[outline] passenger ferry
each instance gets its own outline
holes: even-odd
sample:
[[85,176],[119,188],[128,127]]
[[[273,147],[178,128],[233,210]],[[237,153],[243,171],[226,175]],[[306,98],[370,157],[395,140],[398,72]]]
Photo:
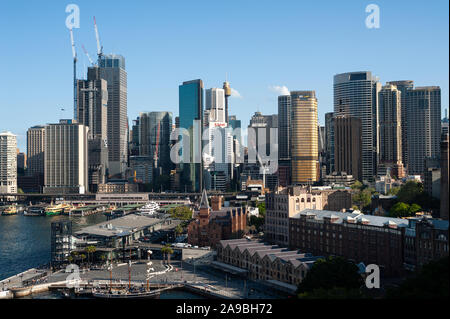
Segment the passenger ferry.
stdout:
[[68,207],[70,207],[70,205],[64,204],[60,204],[56,205],[51,205],[46,208],[45,211],[46,216],[50,216],[59,215],[65,212]]
[[138,211],[140,215],[154,215],[160,208],[159,204],[153,201],[152,201],[139,209]]
[[45,210],[45,208],[41,206],[29,206],[24,212],[24,216],[44,216],[46,215]]
[[2,215],[8,216],[11,215],[16,215],[17,213],[17,207],[13,205],[9,206],[8,206],[2,211]]

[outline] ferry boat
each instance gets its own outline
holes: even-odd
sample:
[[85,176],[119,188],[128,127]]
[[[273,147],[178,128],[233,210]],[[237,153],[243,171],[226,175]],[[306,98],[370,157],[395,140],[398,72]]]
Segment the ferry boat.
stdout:
[[46,216],[50,216],[59,215],[63,213],[67,206],[66,204],[60,204],[56,205],[51,205],[46,208],[45,211]]
[[24,216],[44,216],[46,215],[45,210],[45,208],[41,206],[29,206],[24,212]]
[[160,208],[159,204],[153,201],[152,201],[139,209],[138,211],[140,215],[154,215]]
[[76,207],[72,205],[66,204],[61,204],[64,206],[62,212],[63,215],[71,215],[71,211],[75,209],[76,209]]
[[9,206],[8,206],[2,211],[2,215],[7,216],[12,215],[16,215],[17,213],[17,207],[13,205]]

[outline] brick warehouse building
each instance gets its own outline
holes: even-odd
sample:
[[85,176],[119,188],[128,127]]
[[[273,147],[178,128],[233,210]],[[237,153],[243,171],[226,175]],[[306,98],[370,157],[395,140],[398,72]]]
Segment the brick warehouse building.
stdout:
[[195,220],[188,225],[188,243],[192,245],[201,246],[209,246],[214,248],[220,240],[229,239],[240,238],[243,236],[247,223],[247,214],[248,212],[246,207],[222,207],[222,197],[217,196],[211,197],[212,210],[209,205],[206,190],[204,190],[202,196],[199,211],[195,213]]
[[[291,249],[299,249],[313,254],[326,256],[333,255],[341,256],[357,263],[362,262],[366,264],[378,264],[383,275],[390,276],[400,276],[404,270],[411,270],[424,264],[424,256],[428,256],[427,261],[448,255],[448,221],[427,219],[427,227],[422,227],[424,220],[419,218],[403,219],[366,215],[358,213],[347,213],[307,209],[297,214],[289,219],[289,235],[290,241],[289,245]],[[423,244],[423,237],[427,238],[427,244]]]

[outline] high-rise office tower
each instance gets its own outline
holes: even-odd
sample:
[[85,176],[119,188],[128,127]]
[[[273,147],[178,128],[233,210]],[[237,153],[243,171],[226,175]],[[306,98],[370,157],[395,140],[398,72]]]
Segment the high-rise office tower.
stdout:
[[372,76],[371,72],[364,71],[362,72],[353,72],[334,75],[334,111],[335,115],[345,115],[361,119],[362,129],[362,180],[373,181],[376,174],[379,148],[378,139],[379,132],[378,121],[378,93],[381,88],[381,85],[376,77]]
[[108,97],[107,108],[107,130],[109,170],[109,175],[114,176],[118,175],[123,176],[127,166],[128,149],[127,138],[128,134],[127,111],[127,74],[125,66],[125,57],[118,55],[102,55],[99,59],[100,74],[102,79],[106,80],[107,84]]
[[129,150],[130,156],[138,156],[139,154],[139,133],[140,135],[139,120],[140,122],[139,116],[133,121],[132,129],[130,135],[131,136],[129,146]]
[[101,78],[100,72],[100,68],[96,67],[90,67],[88,70],[88,76],[87,80],[77,80],[77,113],[75,114],[75,118],[79,123],[89,127],[88,139],[100,139],[106,142],[107,140],[107,113],[108,97],[107,82]]
[[50,124],[45,127],[45,182],[44,193],[55,193],[59,194],[68,193],[77,193],[84,194],[88,187],[88,127],[71,120],[62,120],[57,124]]
[[295,91],[291,93],[291,134],[290,138],[291,152],[291,168],[292,184],[296,185],[301,184],[308,184],[316,182],[319,178],[318,147],[318,102],[314,91]]
[[207,126],[209,122],[227,123],[226,113],[225,106],[225,90],[216,88],[212,88],[205,91],[205,113],[210,115],[206,118],[208,122],[203,124]]
[[440,198],[440,218],[447,220],[449,219],[449,133],[443,133],[441,140],[441,176],[440,183],[441,181],[440,190],[441,191]]
[[226,117],[226,100],[227,98],[225,89],[212,88],[205,91],[205,106],[203,127],[208,130],[208,141],[205,141],[203,148],[204,180],[206,188],[225,191],[230,182],[233,177],[233,162],[234,164],[233,143],[234,139],[231,128],[228,128],[228,120]]
[[77,99],[76,118],[79,123],[89,127],[88,138],[89,162],[88,167],[89,191],[94,193],[98,190],[98,185],[106,183],[106,178],[108,167],[108,149],[107,145],[108,135],[108,116],[107,112],[108,98],[108,89],[106,80],[102,79],[101,74],[101,69],[96,66],[88,68],[87,80],[77,80]]
[[278,137],[279,159],[282,160],[289,160],[291,155],[290,143],[291,123],[291,96],[289,95],[278,96],[278,125],[279,133]]
[[0,194],[15,194],[18,192],[17,185],[17,136],[9,132],[0,133]]
[[386,175],[388,170],[390,171],[390,176],[394,176],[398,178],[402,178],[404,174],[403,172],[402,153],[402,128],[401,105],[401,91],[398,90],[396,86],[387,84],[379,93],[379,143],[380,149],[379,156],[378,175],[381,176]]
[[[244,185],[248,178],[252,180],[262,180],[267,188],[274,189],[278,183],[278,176],[276,172],[268,171],[263,174],[262,171],[263,166],[268,167],[273,159],[274,160],[278,161],[278,155],[273,144],[278,143],[278,138],[273,131],[278,129],[278,114],[268,115],[264,115],[260,112],[255,112],[251,118],[248,128],[247,144],[248,146],[248,155],[246,163],[243,166],[243,170],[240,177],[241,185]],[[272,158],[276,155],[276,158]]]
[[405,80],[401,81],[392,81],[385,83],[388,85],[395,85],[401,93],[401,124],[402,146],[402,161],[405,168],[407,168],[408,161],[407,158],[408,153],[407,148],[407,114],[408,110],[407,101],[407,91],[414,88],[414,81],[410,80]]
[[170,157],[170,136],[172,128],[172,112],[142,112],[139,117],[139,156],[146,156],[150,158],[152,162],[152,167],[157,171],[153,172],[157,175],[169,175],[172,167]]
[[182,148],[181,152],[187,156],[188,151],[189,163],[183,162],[179,165],[182,171],[181,182],[181,189],[194,192],[201,192],[203,188],[202,142],[203,114],[203,83],[199,78],[198,80],[188,81],[179,86],[179,128],[187,130],[190,136],[190,149],[186,150]]
[[362,143],[362,123],[361,119],[343,115],[339,115],[334,118],[334,130],[333,128],[334,136],[334,167],[336,172],[340,173],[344,172],[349,175],[351,175],[357,180],[362,180],[362,159],[361,155]]
[[280,186],[286,186],[290,185],[291,181],[291,150],[290,146],[291,124],[291,96],[289,95],[278,96],[278,128],[279,132],[278,137],[278,155],[279,159],[278,166],[278,179]]
[[325,114],[325,138],[326,158],[327,174],[329,175],[333,173],[335,171],[334,164],[334,115],[333,111]]
[[439,158],[440,150],[441,128],[441,91],[439,86],[430,86],[428,87],[418,87],[407,92],[407,119],[408,127],[407,131],[408,145],[408,174],[413,175],[423,174],[424,168],[425,158]]
[[45,141],[45,126],[35,126],[28,129],[27,134],[27,149],[28,163],[27,174],[30,176],[34,176],[39,175],[43,177],[44,173],[44,163]]

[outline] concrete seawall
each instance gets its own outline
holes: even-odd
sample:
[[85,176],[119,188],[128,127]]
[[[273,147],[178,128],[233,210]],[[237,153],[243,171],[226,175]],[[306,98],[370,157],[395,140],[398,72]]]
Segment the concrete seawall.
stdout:
[[49,290],[50,286],[55,285],[64,285],[68,282],[64,281],[60,281],[62,282],[49,283],[41,284],[23,288],[11,288],[10,292],[13,294],[13,298],[19,298],[24,297],[30,295],[34,293],[38,293],[45,292]]

